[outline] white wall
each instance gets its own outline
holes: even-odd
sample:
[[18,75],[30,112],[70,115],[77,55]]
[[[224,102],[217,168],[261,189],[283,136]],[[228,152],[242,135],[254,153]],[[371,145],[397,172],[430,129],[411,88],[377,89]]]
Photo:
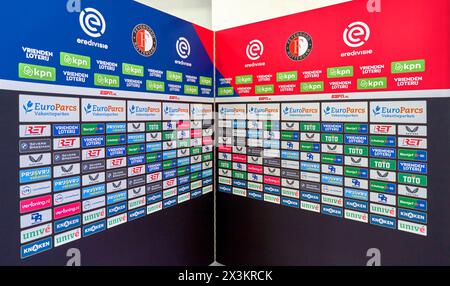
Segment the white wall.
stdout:
[[351,0],[212,0],[213,26],[213,30],[221,30],[252,23],[288,15],[327,6],[350,1]]
[[212,17],[211,0],[135,0],[135,1],[157,9],[190,22],[209,29],[212,29]]
[[136,1],[152,7],[204,27],[215,30],[221,30],[243,25],[292,14],[327,6],[339,3],[351,1],[352,0],[136,0]]

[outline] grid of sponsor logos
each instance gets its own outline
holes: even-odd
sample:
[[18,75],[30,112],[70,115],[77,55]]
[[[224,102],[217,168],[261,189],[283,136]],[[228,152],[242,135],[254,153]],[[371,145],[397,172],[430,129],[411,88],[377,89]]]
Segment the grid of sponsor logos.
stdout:
[[198,104],[63,97],[19,95],[19,141],[20,163],[19,177],[21,258],[25,258],[79,239],[99,233],[108,229],[190,200],[213,191],[213,116],[211,104]]
[[427,194],[427,101],[409,101],[315,102],[300,102],[258,104],[222,104],[218,106],[218,191],[299,209],[419,235],[427,236],[427,213],[428,209]]

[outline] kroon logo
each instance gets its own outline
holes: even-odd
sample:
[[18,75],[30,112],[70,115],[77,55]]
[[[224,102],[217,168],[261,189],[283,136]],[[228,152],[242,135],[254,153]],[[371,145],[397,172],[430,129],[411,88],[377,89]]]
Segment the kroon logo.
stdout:
[[129,109],[129,110],[131,114],[142,113],[158,113],[160,112],[160,108],[148,107],[142,107],[134,105],[132,105]]
[[372,108],[372,112],[374,116],[385,116],[406,115],[419,115],[424,114],[424,108],[416,108],[404,107],[394,108],[384,107],[377,105],[373,110]]
[[55,104],[43,104],[39,102],[34,102],[30,100],[26,103],[22,105],[22,107],[27,114],[34,111],[37,112],[47,112],[51,111],[56,112],[76,112],[78,109],[78,107],[73,105]]
[[120,113],[124,112],[124,108],[119,106],[111,106],[113,105],[101,106],[96,104],[92,104],[88,103],[84,108],[84,110],[86,114],[95,113]]
[[283,114],[287,115],[304,114],[316,114],[320,111],[318,109],[312,108],[307,108],[303,107],[299,108],[295,108],[286,106],[283,110]]
[[344,108],[339,108],[328,106],[323,110],[326,115],[341,114],[362,114],[366,113],[366,110],[363,108],[354,108],[350,107]]

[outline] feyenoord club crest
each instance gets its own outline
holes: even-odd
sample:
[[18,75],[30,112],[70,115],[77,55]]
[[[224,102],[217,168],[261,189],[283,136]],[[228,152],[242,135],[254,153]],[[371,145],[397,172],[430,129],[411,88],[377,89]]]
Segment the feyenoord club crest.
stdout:
[[297,32],[292,35],[289,38],[286,44],[286,50],[288,57],[292,59],[292,60],[299,61],[305,59],[311,52],[313,43],[311,38],[310,35],[305,32]]
[[157,43],[156,36],[154,32],[148,25],[144,24],[138,24],[133,30],[132,35],[132,39],[133,45],[137,52],[143,56],[148,57],[152,56],[156,52]]

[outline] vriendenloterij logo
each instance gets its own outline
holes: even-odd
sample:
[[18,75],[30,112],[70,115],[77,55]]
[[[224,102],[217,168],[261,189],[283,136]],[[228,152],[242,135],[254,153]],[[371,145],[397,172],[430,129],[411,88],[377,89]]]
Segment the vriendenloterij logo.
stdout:
[[189,42],[186,38],[182,37],[181,37],[177,40],[176,45],[176,49],[177,53],[182,59],[186,59],[190,56],[191,52],[191,47]]
[[344,31],[343,35],[343,39],[347,46],[354,48],[363,46],[369,39],[370,37],[371,32],[369,26],[365,23],[361,21],[357,21],[348,25],[348,26]]
[[101,37],[106,31],[106,23],[105,19],[101,13],[97,10],[93,8],[86,8],[81,11],[79,18],[80,25],[84,32],[89,36],[95,38]]
[[264,52],[264,47],[263,43],[259,40],[255,39],[255,40],[250,41],[248,45],[247,44],[246,53],[247,57],[251,60],[256,60],[260,59]]

